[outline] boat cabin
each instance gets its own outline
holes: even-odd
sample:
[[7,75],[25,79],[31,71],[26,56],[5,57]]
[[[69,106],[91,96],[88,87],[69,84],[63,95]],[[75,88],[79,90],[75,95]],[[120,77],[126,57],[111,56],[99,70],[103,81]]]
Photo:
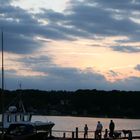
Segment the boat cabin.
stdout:
[[11,125],[9,124],[22,123],[26,123],[24,124],[31,122],[31,117],[32,117],[30,113],[22,112],[17,111],[17,108],[14,106],[10,106],[7,112],[3,114],[3,127],[6,128],[7,128]]

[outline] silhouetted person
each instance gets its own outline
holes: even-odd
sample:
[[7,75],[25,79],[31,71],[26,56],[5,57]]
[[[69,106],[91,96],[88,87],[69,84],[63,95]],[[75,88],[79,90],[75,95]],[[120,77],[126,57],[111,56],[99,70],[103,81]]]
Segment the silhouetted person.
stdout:
[[84,138],[88,138],[88,128],[87,124],[85,124],[84,131]]
[[110,133],[109,134],[110,137],[113,137],[115,126],[114,122],[112,121],[114,120],[111,120],[109,126]]
[[95,135],[95,139],[101,139],[102,135],[102,131],[103,127],[100,121],[98,121],[96,128]]

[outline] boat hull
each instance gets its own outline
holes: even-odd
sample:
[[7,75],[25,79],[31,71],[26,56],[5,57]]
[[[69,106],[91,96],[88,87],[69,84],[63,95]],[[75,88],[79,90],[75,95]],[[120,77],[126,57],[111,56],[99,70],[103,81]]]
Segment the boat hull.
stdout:
[[22,124],[16,123],[18,124],[11,124],[8,129],[7,129],[3,135],[3,140],[39,140],[47,138],[50,133],[51,135],[51,130],[54,125],[53,123],[39,124],[39,123],[35,126],[33,123],[29,124]]
[[55,124],[51,122],[49,123],[35,123],[34,127],[35,127],[37,131],[45,131],[50,132],[52,128]]

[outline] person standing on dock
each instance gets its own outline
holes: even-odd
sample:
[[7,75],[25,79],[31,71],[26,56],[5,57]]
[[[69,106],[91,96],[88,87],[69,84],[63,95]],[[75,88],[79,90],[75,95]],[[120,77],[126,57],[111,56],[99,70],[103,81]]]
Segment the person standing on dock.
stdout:
[[112,121],[114,120],[111,120],[109,126],[110,133],[109,134],[110,137],[113,137],[115,126],[114,122]]
[[88,128],[87,124],[85,124],[84,131],[84,138],[88,138]]
[[95,135],[95,139],[101,139],[102,135],[102,131],[103,127],[100,121],[98,121],[96,128]]

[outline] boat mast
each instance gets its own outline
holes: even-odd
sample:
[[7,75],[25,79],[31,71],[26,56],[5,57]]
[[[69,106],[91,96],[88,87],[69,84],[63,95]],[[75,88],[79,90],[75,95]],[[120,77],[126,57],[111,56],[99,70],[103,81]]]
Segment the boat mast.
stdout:
[[4,98],[3,100],[4,96],[4,50],[3,43],[4,45],[3,41],[4,43],[3,38],[3,31],[2,29],[1,37],[2,41],[1,44],[2,58],[2,86],[1,84],[2,87],[1,92],[2,90],[1,94],[1,98],[2,110],[2,133],[4,133],[3,123],[3,119],[4,107]]
[[3,43],[3,30],[1,35],[2,39],[2,94],[3,96],[4,88],[4,54],[3,50],[4,52]]

